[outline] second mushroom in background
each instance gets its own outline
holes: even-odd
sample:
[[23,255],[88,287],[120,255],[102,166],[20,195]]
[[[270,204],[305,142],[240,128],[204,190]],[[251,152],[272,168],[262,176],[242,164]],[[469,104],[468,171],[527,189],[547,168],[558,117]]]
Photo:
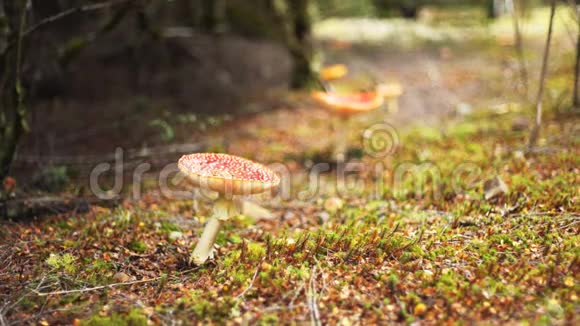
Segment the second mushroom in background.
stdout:
[[344,163],[347,159],[349,123],[350,117],[356,114],[368,112],[376,109],[382,106],[384,102],[384,98],[380,93],[374,92],[367,92],[343,94],[332,92],[313,92],[312,97],[327,108],[332,110],[338,117],[336,125],[336,144],[334,154],[334,158],[337,163]]

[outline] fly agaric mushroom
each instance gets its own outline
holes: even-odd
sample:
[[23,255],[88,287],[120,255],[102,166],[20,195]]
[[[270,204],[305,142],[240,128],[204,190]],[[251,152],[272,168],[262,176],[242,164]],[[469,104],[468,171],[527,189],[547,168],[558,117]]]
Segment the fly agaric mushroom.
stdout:
[[398,98],[402,95],[403,91],[402,86],[398,83],[382,83],[377,86],[377,92],[380,93],[387,102],[387,106],[388,112],[392,113],[396,113],[398,110]]
[[201,265],[212,255],[214,243],[221,223],[238,214],[238,211],[233,200],[233,195],[242,195],[257,194],[272,190],[278,187],[280,180],[278,176],[268,168],[258,163],[239,157],[226,154],[204,153],[183,155],[178,162],[179,170],[189,178],[197,188],[218,192],[219,196],[213,207],[213,214],[206,224],[200,239],[190,258],[190,262]]
[[313,92],[312,97],[326,107],[336,112],[339,116],[337,128],[337,141],[335,151],[335,158],[338,163],[343,163],[346,159],[348,124],[349,119],[352,115],[372,111],[382,106],[384,102],[383,96],[377,92],[366,92],[347,94],[342,94],[330,92]]
[[346,65],[342,64],[337,64],[325,67],[320,70],[320,76],[322,80],[329,81],[339,79],[343,77],[348,74],[348,69]]

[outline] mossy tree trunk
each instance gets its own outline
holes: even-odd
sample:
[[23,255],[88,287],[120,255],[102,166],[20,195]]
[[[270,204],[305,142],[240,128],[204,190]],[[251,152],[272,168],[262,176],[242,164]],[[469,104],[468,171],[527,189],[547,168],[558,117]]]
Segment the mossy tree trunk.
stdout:
[[209,32],[219,32],[223,31],[225,27],[226,5],[226,0],[201,0],[201,26],[204,31]]
[[[291,57],[292,63],[291,87],[295,89],[307,88],[319,84],[318,75],[313,67],[314,53],[314,49],[312,39],[312,20],[309,8],[312,3],[308,0],[262,0],[256,2],[253,7],[256,14],[265,9],[267,18],[256,20],[257,22],[265,25],[270,33],[261,33],[265,36],[282,42],[287,49]],[[230,10],[235,7],[237,6],[230,6]],[[260,17],[258,13],[254,18]],[[237,24],[232,22],[234,26]]]
[[2,1],[2,8],[4,12],[5,31],[2,35],[2,42],[4,46],[0,53],[0,145],[0,181],[10,173],[10,167],[15,155],[18,142],[27,128],[26,118],[27,112],[23,102],[24,96],[24,91],[21,80],[21,67],[25,53],[23,44],[22,35],[24,29],[26,25],[26,0]]
[[199,0],[180,0],[177,2],[178,10],[178,16],[182,23],[188,26],[193,27],[198,27],[201,23],[200,24],[201,18],[201,12],[200,7]]
[[223,31],[226,25],[226,18],[227,0],[179,0],[178,4],[178,17],[187,25],[194,28],[198,28],[205,32],[219,32]]
[[291,87],[297,89],[310,87],[316,83],[317,77],[312,64],[314,53],[312,41],[312,23],[309,11],[309,0],[288,0],[289,32],[287,38],[287,44],[293,63],[293,67]]
[[574,79],[573,96],[572,100],[574,108],[580,109],[580,84],[579,86],[580,80],[580,23],[580,11],[577,6],[572,9],[577,11],[576,20],[577,18],[577,25],[578,29],[576,43],[576,53],[574,73]]

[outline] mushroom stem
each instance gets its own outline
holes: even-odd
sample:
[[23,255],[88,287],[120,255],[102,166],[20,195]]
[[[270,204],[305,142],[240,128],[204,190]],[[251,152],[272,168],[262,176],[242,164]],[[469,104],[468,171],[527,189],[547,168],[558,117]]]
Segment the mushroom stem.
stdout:
[[340,116],[337,122],[336,127],[336,137],[335,159],[337,163],[343,163],[346,161],[347,149],[348,125],[348,117],[344,116]]
[[396,98],[391,98],[387,100],[387,109],[389,113],[397,113],[398,111],[398,99]]
[[190,257],[190,263],[193,263],[197,265],[201,265],[205,263],[209,257],[213,254],[213,247],[222,222],[237,214],[237,212],[233,200],[220,197],[215,204],[213,208],[213,215],[207,222],[200,239]]
[[190,263],[192,262],[198,265],[205,263],[213,251],[213,245],[214,243],[220,228],[220,220],[216,218],[212,217],[207,222],[203,232],[200,239],[190,257]]

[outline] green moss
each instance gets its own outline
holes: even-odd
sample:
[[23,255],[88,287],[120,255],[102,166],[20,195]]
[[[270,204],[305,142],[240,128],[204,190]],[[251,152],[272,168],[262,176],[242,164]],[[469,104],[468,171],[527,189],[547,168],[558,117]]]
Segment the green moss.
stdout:
[[194,314],[195,318],[199,320],[199,321],[210,320],[217,322],[230,318],[232,313],[236,314],[237,301],[231,297],[224,297],[222,296],[218,299],[216,299],[217,295],[215,292],[206,292],[194,290],[190,292],[189,296],[178,300],[178,306]]
[[72,255],[68,253],[62,255],[52,254],[47,258],[46,263],[53,269],[63,271],[69,274],[75,274],[77,269],[76,264],[76,258]]
[[[320,218],[325,199],[336,195],[333,190],[299,203],[287,202],[273,209],[278,213],[293,215],[280,221],[255,220],[243,217],[233,219],[219,232],[217,242],[221,247],[215,259],[191,272],[184,272],[183,260],[187,259],[186,244],[195,243],[189,235],[169,244],[166,232],[181,232],[181,227],[166,220],[177,212],[186,216],[191,212],[190,203],[159,200],[158,208],[145,212],[132,208],[99,211],[87,225],[85,216],[55,217],[48,223],[56,237],[45,237],[46,232],[21,233],[13,248],[22,258],[47,257],[46,264],[41,264],[30,283],[34,288],[45,274],[53,288],[44,290],[80,289],[109,283],[118,266],[149,270],[177,270],[164,280],[135,286],[151,303],[172,290],[175,296],[156,308],[162,318],[168,316],[178,321],[221,324],[242,320],[260,324],[278,324],[305,312],[300,308],[261,314],[261,307],[288,307],[289,303],[300,304],[312,279],[324,306],[320,312],[331,317],[337,309],[340,317],[357,307],[366,309],[362,320],[383,314],[387,308],[393,322],[415,321],[434,317],[440,320],[500,320],[509,323],[515,318],[529,317],[531,323],[565,323],[577,310],[578,285],[572,268],[580,255],[580,237],[577,233],[577,167],[580,163],[577,149],[580,139],[561,131],[571,120],[556,124],[550,121],[554,114],[548,114],[542,133],[548,151],[526,156],[512,154],[524,145],[528,133],[509,130],[515,117],[524,113],[506,104],[504,108],[489,110],[459,123],[453,122],[439,128],[421,128],[401,133],[401,148],[383,161],[390,169],[405,163],[431,162],[441,171],[442,197],[435,200],[428,195],[436,190],[428,177],[423,188],[425,196],[415,196],[415,180],[409,178],[400,183],[404,196],[371,197],[368,186],[344,197],[345,207],[339,214],[321,223]],[[77,318],[88,311],[88,305],[106,304],[116,312],[112,315],[90,317],[84,324],[126,325],[144,319],[142,313],[132,318],[118,310],[127,308],[108,296],[112,291],[96,291],[94,295],[51,296],[47,310],[66,305],[68,317]],[[490,200],[483,200],[482,180],[499,174],[511,190],[508,195]],[[474,180],[462,175],[457,178],[463,192],[453,190],[453,170],[465,162],[475,162],[480,169]],[[146,244],[162,246],[162,256],[149,255],[129,260],[112,255],[121,246],[137,252],[151,251]],[[19,305],[20,312],[37,311],[42,304],[41,298],[27,297]],[[292,157],[298,167],[306,158],[325,155],[319,148],[304,148],[305,154]],[[321,188],[331,188],[336,176],[329,172],[320,178]],[[418,303],[435,309],[419,316],[410,316]],[[268,150],[273,153],[289,146],[283,142],[271,141]],[[259,127],[250,133],[260,139],[272,132],[266,127]],[[298,135],[309,136],[314,129],[305,125],[298,129]],[[134,238],[122,237],[121,226],[133,231]],[[1,229],[0,235],[10,237],[12,232]],[[296,180],[296,187],[307,186],[307,182]],[[248,287],[243,299],[234,297]],[[111,253],[111,258],[101,258],[101,252]],[[42,221],[35,225],[45,231]],[[371,158],[364,156],[360,159],[365,163]],[[59,254],[48,257],[51,250]],[[386,179],[385,188],[392,188]],[[424,230],[423,239],[417,237]]]
[[452,127],[449,131],[449,136],[459,138],[460,140],[464,140],[471,136],[473,136],[479,129],[480,124],[479,126],[476,122],[464,122],[456,125]]
[[263,244],[254,242],[250,242],[252,243],[248,243],[248,247],[247,248],[248,252],[248,256],[251,262],[252,261],[257,261],[261,259],[266,253],[266,249]]
[[132,310],[126,315],[116,314],[106,317],[96,315],[91,317],[87,320],[81,322],[81,325],[86,326],[144,326],[148,325],[148,320],[146,316],[139,310]]
[[167,232],[172,232],[174,231],[179,232],[183,232],[182,228],[175,224],[167,221],[162,221],[161,223],[160,230]]
[[138,240],[134,240],[129,243],[128,248],[133,251],[141,254],[146,252],[148,248],[148,246],[143,242]]
[[238,265],[241,254],[241,250],[232,250],[222,259],[222,263],[225,268],[227,269],[233,266],[234,266]]
[[258,322],[259,325],[279,325],[280,323],[280,321],[277,315],[271,313],[269,314],[264,314]]

